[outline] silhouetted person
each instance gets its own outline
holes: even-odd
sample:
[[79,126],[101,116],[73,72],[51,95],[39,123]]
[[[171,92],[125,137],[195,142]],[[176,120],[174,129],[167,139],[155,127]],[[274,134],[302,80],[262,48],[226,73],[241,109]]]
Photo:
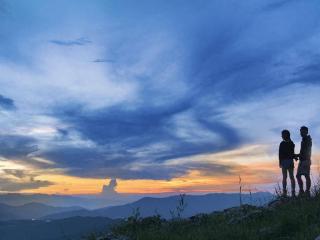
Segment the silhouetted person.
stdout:
[[300,134],[302,138],[301,144],[300,153],[296,155],[299,159],[299,163],[296,177],[299,185],[299,195],[304,194],[303,183],[301,176],[304,175],[306,179],[306,193],[309,197],[310,193],[311,183],[310,175],[311,157],[312,144],[312,140],[309,134],[308,133],[308,128],[304,126],[302,126],[300,130]]
[[282,137],[283,141],[280,143],[279,150],[279,166],[282,170],[283,182],[282,180],[283,190],[283,194],[287,196],[287,180],[288,172],[290,176],[292,196],[296,195],[295,194],[295,188],[294,167],[294,162],[293,160],[295,156],[294,152],[295,146],[295,145],[292,141],[290,136],[290,132],[287,130],[283,130],[282,133]]

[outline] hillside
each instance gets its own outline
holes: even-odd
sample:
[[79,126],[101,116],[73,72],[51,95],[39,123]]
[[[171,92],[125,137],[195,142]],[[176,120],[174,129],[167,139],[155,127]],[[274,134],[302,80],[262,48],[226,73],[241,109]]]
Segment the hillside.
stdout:
[[320,195],[318,191],[312,198],[303,197],[295,198],[280,198],[263,207],[244,205],[240,207],[231,208],[226,210],[209,214],[199,214],[187,219],[178,218],[170,220],[161,219],[159,215],[147,218],[142,218],[137,214],[131,217],[125,222],[113,231],[114,236],[127,236],[131,239],[147,240],[151,239],[156,240],[189,240],[193,239],[202,240],[218,240],[222,239],[231,240],[262,240],[279,239],[302,240],[313,240],[320,235]]
[[97,196],[83,195],[78,195],[74,196],[66,195],[44,194],[32,194],[12,193],[0,194],[0,203],[17,206],[27,204],[32,202],[36,203],[40,203],[52,206],[61,207],[67,207],[78,206],[84,208],[93,209],[105,207],[107,205],[111,206],[119,204],[119,202],[123,204],[136,200],[139,197],[129,197],[123,200],[117,199],[115,200],[110,197],[95,195]]
[[23,219],[37,219],[49,214],[55,214],[65,212],[79,210],[83,208],[77,207],[55,207],[39,203],[30,203],[19,206],[13,206],[5,204],[0,204],[0,221],[14,220]]
[[[122,218],[126,218],[133,214],[133,210],[139,209],[141,216],[144,217],[152,216],[159,213],[165,219],[171,218],[171,210],[175,209],[179,199],[179,196],[158,198],[146,197],[134,202],[124,205],[104,208],[93,210],[80,210],[55,214],[49,215],[42,219],[60,219],[77,216],[89,216],[93,217],[95,216],[108,217],[113,219]],[[213,193],[215,194],[197,195],[186,195],[185,200],[188,206],[184,213],[184,217],[189,217],[199,213],[208,213],[240,205],[239,204],[239,194],[232,193],[228,194],[220,193]],[[258,192],[251,195],[247,194],[243,194],[243,203],[255,205],[262,205],[269,201],[273,196],[272,194],[264,192]]]

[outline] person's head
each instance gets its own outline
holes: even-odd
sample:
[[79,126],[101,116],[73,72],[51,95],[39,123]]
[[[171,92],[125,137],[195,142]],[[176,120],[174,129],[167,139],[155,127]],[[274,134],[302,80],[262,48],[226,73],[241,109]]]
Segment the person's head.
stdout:
[[285,130],[282,131],[282,139],[286,141],[287,141],[291,140],[290,133],[289,131],[285,129]]
[[301,137],[305,137],[308,136],[308,127],[304,126],[303,125],[300,129],[300,133]]

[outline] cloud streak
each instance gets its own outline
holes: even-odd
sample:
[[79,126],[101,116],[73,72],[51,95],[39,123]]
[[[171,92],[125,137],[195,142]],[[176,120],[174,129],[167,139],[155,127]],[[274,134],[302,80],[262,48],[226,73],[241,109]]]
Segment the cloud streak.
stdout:
[[51,43],[63,46],[82,46],[92,43],[91,41],[85,38],[77,38],[79,39],[71,40],[52,40],[50,41]]

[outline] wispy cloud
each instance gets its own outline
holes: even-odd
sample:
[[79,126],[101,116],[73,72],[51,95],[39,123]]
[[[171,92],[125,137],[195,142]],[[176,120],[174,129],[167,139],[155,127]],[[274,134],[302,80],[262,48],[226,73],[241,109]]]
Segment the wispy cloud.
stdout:
[[96,59],[92,62],[99,63],[114,63],[114,60],[108,59]]
[[79,39],[71,40],[51,40],[50,42],[58,45],[65,46],[81,46],[86,45],[92,43],[92,41],[91,41],[86,38],[77,38]]
[[0,136],[0,156],[8,158],[24,158],[29,154],[37,150],[38,148],[36,144],[36,140],[30,137],[15,135],[4,135]]
[[23,190],[33,189],[37,189],[42,187],[46,187],[52,185],[53,183],[46,181],[36,180],[32,178],[26,181],[18,181],[0,177],[0,192],[15,192]]
[[1,173],[0,182],[0,192],[14,192],[24,190],[37,189],[43,187],[47,187],[53,185],[54,183],[46,180],[42,180],[38,179],[41,171],[38,171],[29,167],[23,165],[17,162],[10,160],[11,159],[0,158],[0,175]]

